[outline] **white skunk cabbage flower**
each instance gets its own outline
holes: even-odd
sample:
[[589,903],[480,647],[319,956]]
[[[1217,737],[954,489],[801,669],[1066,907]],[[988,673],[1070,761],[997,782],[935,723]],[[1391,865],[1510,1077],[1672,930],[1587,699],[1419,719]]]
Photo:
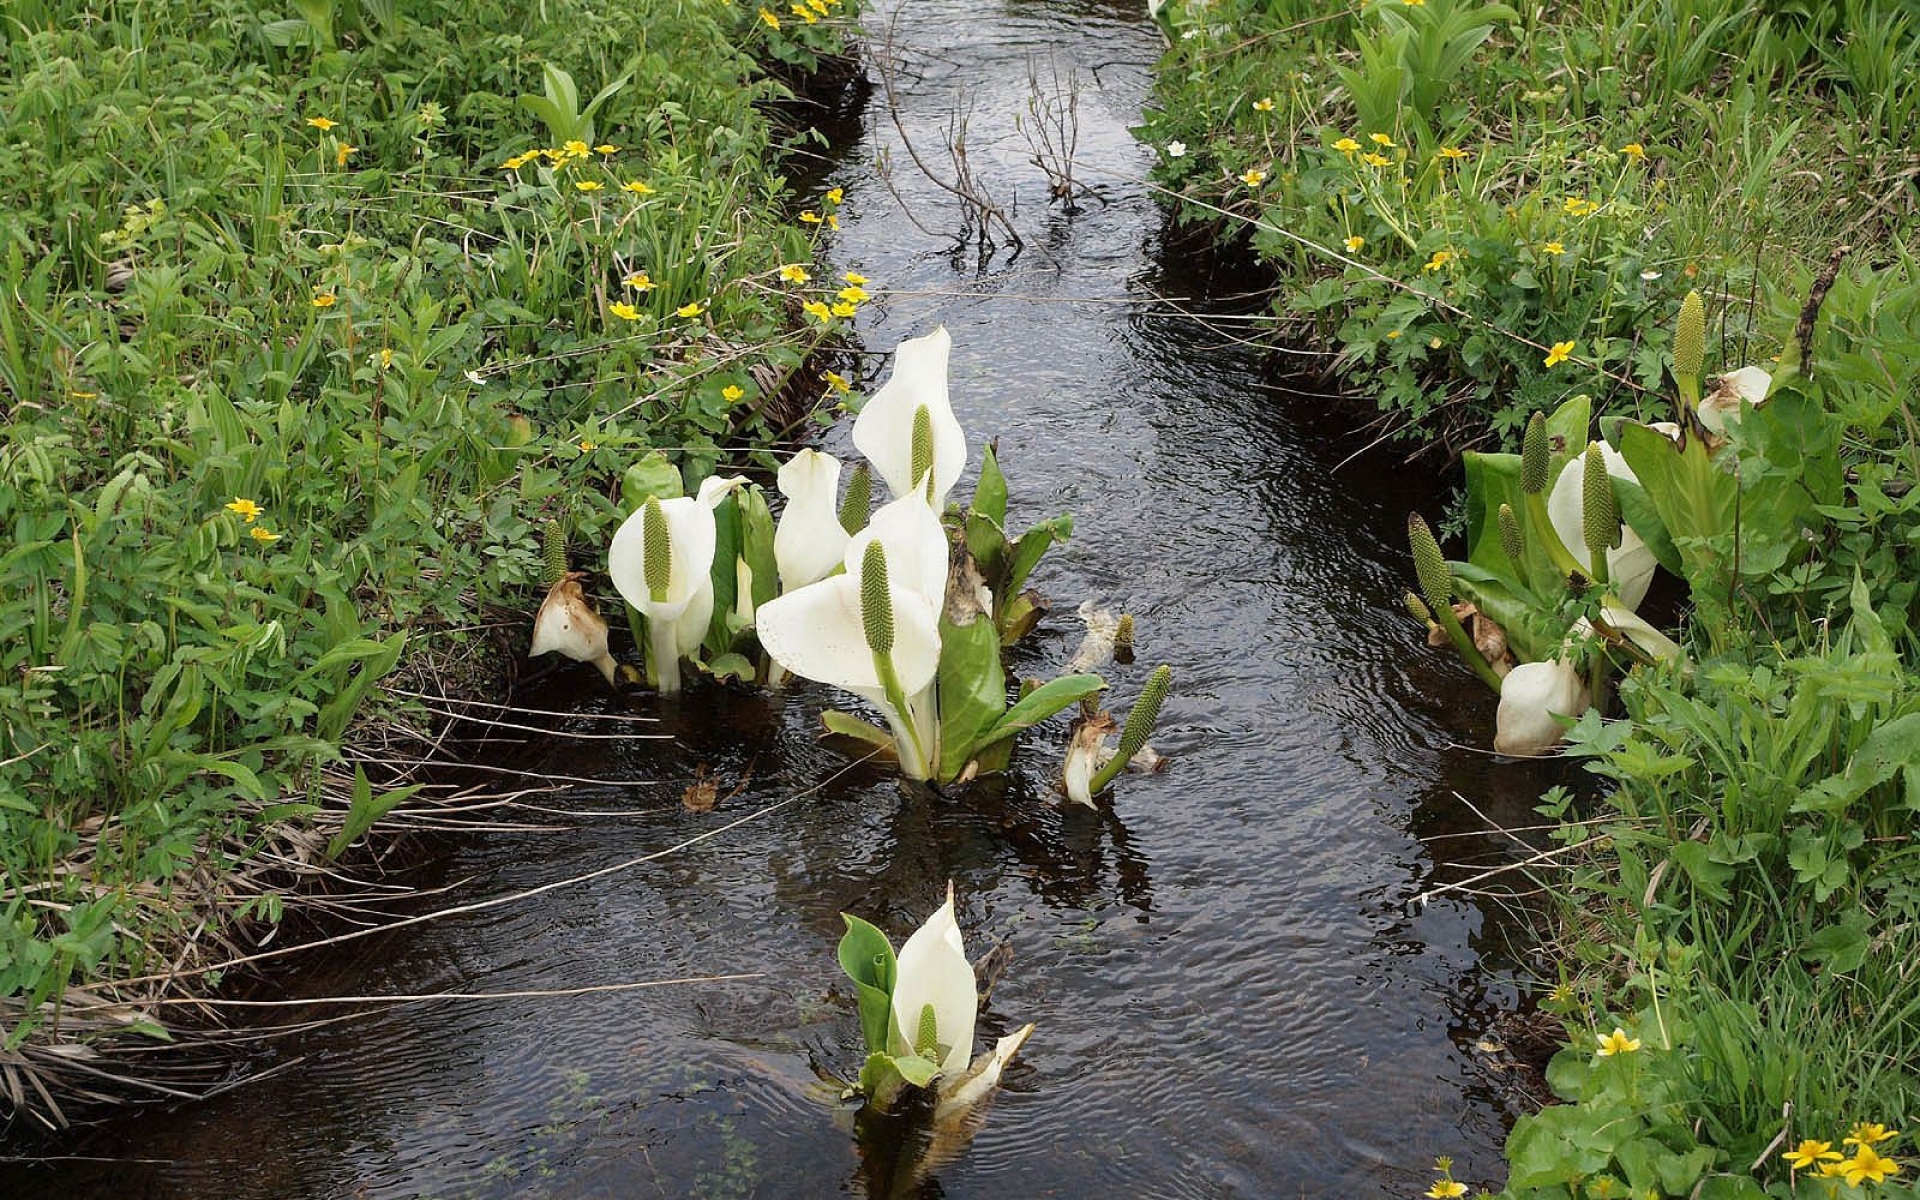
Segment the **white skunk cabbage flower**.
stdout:
[[1565,732],[1554,716],[1577,717],[1590,706],[1590,698],[1585,682],[1573,664],[1563,657],[1521,664],[1509,671],[1502,683],[1496,719],[1495,751],[1516,757],[1545,754],[1562,740]]
[[536,616],[530,653],[533,658],[553,651],[574,660],[595,664],[611,685],[615,682],[616,664],[609,651],[608,626],[587,600],[576,577],[568,576],[553,585]]
[[609,576],[624,599],[647,617],[650,643],[647,670],[661,693],[676,693],[680,687],[679,659],[699,648],[711,618],[714,598],[710,574],[716,549],[715,508],[729,493],[746,482],[742,476],[726,478],[710,477],[702,483],[697,496],[662,500],[652,496],[620,525],[609,548]]
[[757,613],[757,631],[763,650],[784,669],[796,675],[855,693],[882,710],[893,732],[901,768],[910,778],[927,779],[938,761],[938,719],[934,689],[941,648],[938,621],[945,599],[949,566],[947,537],[939,520],[918,493],[911,493],[877,510],[867,528],[848,540],[843,557],[846,571],[769,600]]
[[[1562,543],[1578,563],[1592,562],[1584,535],[1584,457],[1576,455],[1565,465],[1553,485],[1547,500],[1548,519]],[[1630,609],[1636,610],[1644,597],[1657,564],[1653,554],[1636,532],[1623,523],[1620,546],[1607,552],[1609,589]],[[1619,452],[1603,441],[1598,441],[1609,475],[1637,483],[1637,477]]]
[[1721,375],[1712,391],[1700,401],[1697,411],[1701,424],[1717,435],[1724,436],[1728,422],[1736,422],[1740,419],[1742,402],[1757,406],[1766,400],[1772,384],[1771,374],[1758,366],[1746,366],[1738,370]]
[[950,883],[946,901],[903,945],[896,958],[896,981],[892,998],[894,1055],[915,1053],[938,1064],[942,1075],[957,1077],[967,1071],[972,1054],[975,1020],[979,1004],[976,977],[956,921],[954,895]]
[[834,456],[812,449],[801,449],[778,470],[777,485],[786,502],[775,530],[774,553],[782,592],[790,592],[824,578],[841,563],[849,536],[838,519],[837,498],[842,465]]
[[947,375],[951,338],[943,326],[933,332],[898,344],[892,376],[866,403],[855,422],[852,435],[854,445],[874,466],[896,499],[917,491],[936,514],[944,510],[947,494],[962,474],[967,458],[965,435],[949,405]]

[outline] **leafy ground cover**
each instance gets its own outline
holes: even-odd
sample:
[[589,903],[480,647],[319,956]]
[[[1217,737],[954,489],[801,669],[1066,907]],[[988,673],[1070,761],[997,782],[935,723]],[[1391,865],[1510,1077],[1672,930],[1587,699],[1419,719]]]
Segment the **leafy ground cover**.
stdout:
[[488,602],[526,598],[543,576],[543,528],[598,547],[620,518],[618,475],[649,448],[667,448],[693,479],[836,403],[843,384],[807,364],[850,305],[806,270],[837,204],[793,215],[769,110],[842,42],[841,0],[768,11],[667,0],[635,5],[295,0],[285,12],[218,0],[170,4],[22,0],[0,22],[0,528],[0,866],[7,876],[0,922],[0,1106],[46,1111],[56,1098],[33,1091],[49,1043],[158,1024],[137,1002],[194,975],[245,917],[278,917],[280,868],[329,860],[398,799],[340,768],[340,751],[380,679],[398,666],[493,681],[477,616]]
[[1155,173],[1180,219],[1242,238],[1287,281],[1274,309],[1295,330],[1332,344],[1354,389],[1376,397],[1390,429],[1460,445],[1515,440],[1528,415],[1580,390],[1617,409],[1658,402],[1673,312],[1689,289],[1717,300],[1722,323],[1713,331],[1731,359],[1755,361],[1779,348],[1764,341],[1768,290],[1821,263],[1834,244],[1877,245],[1920,213],[1911,130],[1920,126],[1920,13],[1900,0],[1805,4],[1760,0],[1613,0],[1599,4],[1508,5],[1467,0],[1387,0],[1333,9],[1299,0],[1171,0],[1159,13],[1171,44],[1158,69],[1154,107],[1139,132],[1161,155]]
[[[1623,676],[1570,730],[1568,747],[1608,789],[1594,805],[1556,789],[1541,807],[1559,826],[1564,874],[1545,876],[1559,919],[1538,1001],[1564,1021],[1565,1043],[1546,1073],[1560,1103],[1519,1121],[1508,1142],[1505,1196],[1544,1197],[1914,1196],[1920,1053],[1920,606],[1920,266],[1913,256],[1920,17],[1908,4],[1672,0],[1513,7],[1462,0],[1388,0],[1332,11],[1284,0],[1175,0],[1159,11],[1170,41],[1144,130],[1177,216],[1251,245],[1280,275],[1279,326],[1331,347],[1354,391],[1376,395],[1390,427],[1454,447],[1515,445],[1532,414],[1592,410],[1595,421],[1554,452],[1578,455],[1581,435],[1630,444],[1676,468],[1605,488],[1630,501],[1608,515],[1650,536],[1680,595],[1672,660],[1607,646]],[[1707,378],[1751,364],[1774,372],[1773,396],[1710,432],[1675,389],[1674,320],[1688,291],[1705,294]],[[1465,505],[1472,562],[1520,565],[1532,544],[1500,551],[1486,500]],[[1597,591],[1546,570],[1566,617],[1601,617]],[[1463,1196],[1473,1189],[1442,1160],[1427,1196]],[[1837,245],[1852,247],[1828,292],[1816,276]],[[1681,446],[1617,420],[1674,421]]]

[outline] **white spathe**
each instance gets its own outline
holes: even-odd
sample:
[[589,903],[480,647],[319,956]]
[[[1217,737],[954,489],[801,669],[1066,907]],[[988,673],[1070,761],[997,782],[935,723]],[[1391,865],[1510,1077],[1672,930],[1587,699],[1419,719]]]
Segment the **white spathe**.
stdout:
[[1750,365],[1720,376],[1713,390],[1699,402],[1698,413],[1701,424],[1717,435],[1724,435],[1728,422],[1736,422],[1740,419],[1743,403],[1758,406],[1766,400],[1772,385],[1771,373],[1759,367]]
[[616,665],[609,651],[608,626],[587,600],[577,579],[567,576],[552,586],[536,617],[529,656],[537,657],[548,652],[556,652],[576,661],[593,663],[612,685],[615,681]]
[[[845,571],[770,600],[758,610],[756,626],[761,646],[776,663],[795,675],[853,692],[878,707],[887,716],[903,771],[913,778],[928,778],[938,756],[938,716],[934,689],[940,654],[939,615],[945,598],[949,548],[941,522],[917,495],[910,494],[877,510],[867,528],[848,540],[843,555]],[[866,633],[862,603],[867,547],[877,541],[885,553],[894,638],[891,661],[905,704],[904,712],[886,695]]]
[[896,980],[892,998],[894,1055],[911,1053],[925,1007],[932,1005],[937,1040],[941,1049],[933,1056],[942,1074],[955,1075],[967,1071],[972,1054],[974,1027],[979,1001],[976,980],[956,919],[953,890],[950,883],[946,901],[904,944],[896,957]]
[[781,590],[787,593],[822,579],[841,563],[848,537],[838,518],[837,501],[842,465],[834,456],[812,449],[801,449],[778,470],[777,485],[786,502],[776,527],[774,549]]
[[905,340],[897,346],[892,376],[865,404],[855,422],[852,435],[855,447],[872,463],[896,499],[928,486],[924,478],[913,478],[913,432],[917,410],[927,409],[932,441],[931,495],[920,491],[936,514],[944,509],[948,493],[961,476],[967,457],[965,435],[949,404],[947,375],[951,338],[943,326],[921,337]]
[[[1578,563],[1592,562],[1584,534],[1584,457],[1577,454],[1567,463],[1555,481],[1547,500],[1548,519],[1564,546]],[[1609,587],[1629,609],[1636,609],[1645,595],[1657,563],[1651,550],[1631,527],[1623,524],[1620,546],[1607,552]],[[1637,483],[1637,477],[1619,452],[1603,441],[1592,443],[1601,449],[1609,475]]]
[[1683,653],[1681,647],[1661,631],[1630,610],[1603,604],[1599,614],[1604,622],[1628,641],[1656,660],[1669,661],[1681,659]]
[[608,574],[624,599],[648,618],[652,657],[649,662],[661,691],[677,691],[679,682],[678,659],[699,648],[711,617],[714,599],[711,574],[716,545],[715,508],[746,479],[740,476],[716,477],[705,479],[695,497],[679,497],[658,502],[668,535],[668,583],[657,600],[646,585],[645,504],[633,511],[617,530],[609,549]]
[[1565,731],[1555,716],[1578,717],[1590,706],[1590,697],[1583,678],[1571,662],[1561,658],[1519,664],[1503,678],[1497,712],[1494,748],[1499,754],[1530,756],[1547,753],[1564,738]]

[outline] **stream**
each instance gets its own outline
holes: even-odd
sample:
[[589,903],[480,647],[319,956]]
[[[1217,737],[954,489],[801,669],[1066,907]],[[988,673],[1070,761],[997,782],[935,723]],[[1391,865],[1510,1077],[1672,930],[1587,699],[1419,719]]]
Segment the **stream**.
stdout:
[[[1509,1103],[1493,1020],[1515,1006],[1525,916],[1466,893],[1421,894],[1518,853],[1488,822],[1521,827],[1551,774],[1486,756],[1494,702],[1447,654],[1425,650],[1398,600],[1410,578],[1405,513],[1440,514],[1443,483],[1390,450],[1363,454],[1352,411],[1278,385],[1273,361],[1239,345],[1232,297],[1218,297],[1142,182],[1156,152],[1132,139],[1161,41],[1139,5],[1091,0],[912,0],[894,27],[898,127],[879,88],[817,185],[844,187],[843,223],[815,277],[857,270],[879,298],[860,314],[858,340],[874,353],[943,322],[953,335],[952,399],[974,447],[996,437],[1017,527],[1070,510],[1076,533],[1037,573],[1054,611],[1015,659],[1021,674],[1058,675],[1079,641],[1082,600],[1137,614],[1140,661],[1106,671],[1122,712],[1156,662],[1171,663],[1175,686],[1154,744],[1172,760],[1165,773],[1122,777],[1107,812],[1065,811],[1055,801],[1065,719],[1026,736],[1010,774],[939,798],[817,746],[812,717],[831,697],[805,684],[779,695],[698,685],[680,705],[607,693],[589,666],[559,670],[527,704],[571,714],[518,719],[584,738],[499,729],[488,744],[499,763],[564,781],[530,800],[554,811],[501,813],[539,829],[453,837],[423,882],[457,887],[441,904],[519,892],[700,838],[654,861],[511,904],[347,944],[293,977],[305,995],[572,989],[627,981],[752,972],[755,978],[583,995],[392,1006],[264,1046],[257,1081],[202,1103],[124,1115],[69,1142],[70,1159],[21,1169],[7,1196],[284,1200],[421,1197],[1413,1197],[1430,1186],[1434,1156],[1451,1155],[1457,1179],[1498,1185]],[[969,1148],[913,1186],[882,1177],[830,1079],[859,1071],[859,1024],[833,952],[847,910],[902,938],[938,905],[951,879],[971,954],[1008,941],[1014,957],[981,1019],[981,1045],[1029,1020],[1038,1027]],[[938,169],[958,111],[972,169],[1028,241],[1019,255],[951,250],[962,210],[908,161],[900,128]],[[1027,139],[1032,73],[1050,90],[1076,79],[1080,212],[1051,203]],[[716,812],[688,812],[680,795],[698,771],[718,787]],[[872,353],[860,384],[870,391],[889,367]],[[823,444],[851,457],[846,422]],[[619,714],[660,717],[643,738]]]

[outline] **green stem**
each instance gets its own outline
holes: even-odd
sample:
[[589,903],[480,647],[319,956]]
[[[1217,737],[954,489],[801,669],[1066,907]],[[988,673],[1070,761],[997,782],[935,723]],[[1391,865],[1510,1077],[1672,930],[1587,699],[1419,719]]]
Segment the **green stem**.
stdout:
[[649,633],[647,663],[648,681],[663,695],[676,694],[681,688],[680,658],[677,645],[678,637],[674,622],[649,618],[647,624]]

